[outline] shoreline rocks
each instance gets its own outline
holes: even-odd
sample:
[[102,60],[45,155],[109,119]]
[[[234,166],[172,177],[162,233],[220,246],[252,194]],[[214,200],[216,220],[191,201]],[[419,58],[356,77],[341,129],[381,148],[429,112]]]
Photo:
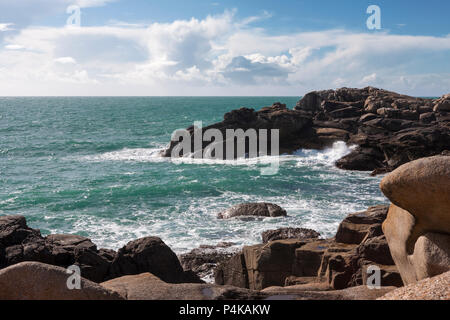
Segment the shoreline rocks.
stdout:
[[[268,240],[262,244],[244,247],[241,252],[233,253],[233,243],[221,243],[215,246],[202,246],[179,257],[181,264],[176,256],[159,238],[151,237],[139,239],[131,242],[117,253],[113,251],[94,251],[95,247],[89,239],[77,236],[52,235],[45,239],[53,246],[53,253],[58,252],[62,256],[70,256],[76,251],[89,250],[103,256],[111,263],[108,270],[113,279],[99,283],[108,294],[99,298],[129,299],[147,299],[244,300],[278,299],[311,300],[375,299],[402,285],[402,280],[390,254],[389,248],[381,226],[387,215],[388,206],[375,206],[365,211],[348,215],[339,226],[336,237],[329,239],[319,239],[319,234],[312,230],[299,228],[285,228],[269,231],[266,235],[277,237],[290,237],[292,230],[296,231],[297,239]],[[0,243],[11,245],[31,234],[36,237],[38,231],[27,227],[24,218],[19,216],[0,217],[7,226],[0,224]],[[368,266],[378,266],[381,272],[381,290],[367,290]],[[199,276],[206,270],[210,275],[214,269],[216,284],[200,283]],[[44,269],[51,273],[54,267],[67,279],[64,268],[43,265]],[[0,270],[0,283],[2,272],[11,268],[21,268],[31,262],[22,262]],[[97,267],[91,264],[79,264],[81,269],[92,271]],[[99,285],[88,281],[87,288],[98,290]],[[76,299],[83,299],[87,293],[77,293]],[[421,246],[427,248],[427,241],[422,239]],[[41,263],[32,262],[27,268],[34,268],[33,264],[42,265]],[[41,298],[36,292],[31,298]],[[94,293],[89,299],[98,299]],[[43,298],[53,299],[52,294]],[[110,270],[118,270],[115,274]]]
[[117,252],[106,249],[99,249],[87,238],[75,235],[50,235],[42,238],[40,231],[27,226],[25,217],[18,215],[13,216],[0,216],[0,269],[26,261],[33,261],[66,268],[72,265],[80,266],[82,277],[97,283],[121,276],[137,274],[150,271],[168,282],[180,283],[185,282],[201,283],[202,281],[193,273],[184,271],[176,255],[161,239],[154,237],[143,238],[130,242]]
[[242,250],[227,261],[220,263],[216,269],[215,284],[236,286],[256,290],[262,290],[268,287],[289,285],[293,283],[301,283],[305,290],[316,287],[319,282],[321,289],[336,290],[363,285],[366,281],[368,274],[366,270],[368,266],[374,265],[380,268],[382,286],[401,286],[402,282],[391,256],[387,242],[382,232],[381,226],[387,214],[388,206],[378,206],[367,209],[367,211],[349,215],[341,224],[334,239],[320,239],[313,233],[311,238],[280,240],[271,241],[267,243],[251,246],[245,246]]
[[[391,171],[403,164],[419,158],[436,155],[450,149],[450,93],[438,99],[417,98],[371,87],[361,89],[345,88],[311,92],[305,95],[291,111],[282,103],[275,103],[270,107],[264,107],[259,112],[253,109],[243,108],[226,113],[223,121],[203,128],[203,132],[208,129],[218,129],[224,135],[227,129],[280,129],[280,153],[291,153],[300,149],[323,149],[338,141],[357,146],[352,152],[336,162],[336,167],[347,170],[372,171],[377,174]],[[179,142],[171,141],[168,148],[161,154],[166,157],[172,157],[172,151]],[[210,142],[203,142],[202,151],[208,146]],[[191,136],[194,131],[192,127],[187,129]]]

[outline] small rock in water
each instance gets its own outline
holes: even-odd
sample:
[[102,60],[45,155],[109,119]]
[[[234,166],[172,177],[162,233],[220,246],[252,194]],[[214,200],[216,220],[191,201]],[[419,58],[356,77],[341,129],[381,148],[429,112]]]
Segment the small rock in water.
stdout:
[[246,217],[272,217],[287,216],[286,211],[277,205],[268,203],[245,203],[243,204],[239,204],[219,213],[218,215],[218,219],[226,219],[243,216]]

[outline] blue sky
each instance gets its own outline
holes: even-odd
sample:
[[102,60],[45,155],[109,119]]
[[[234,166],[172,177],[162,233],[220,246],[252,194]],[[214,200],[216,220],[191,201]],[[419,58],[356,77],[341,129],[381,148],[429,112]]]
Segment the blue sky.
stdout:
[[[144,0],[0,0],[0,95],[302,95],[310,90],[343,87],[360,87],[371,85],[414,95],[435,96],[450,92],[450,2],[439,0],[418,1],[344,0],[340,1],[248,0],[241,1],[173,0],[160,1]],[[381,30],[369,30],[366,25],[368,5],[378,5],[381,10]],[[81,12],[81,27],[67,26],[67,7],[71,5],[79,5]]]

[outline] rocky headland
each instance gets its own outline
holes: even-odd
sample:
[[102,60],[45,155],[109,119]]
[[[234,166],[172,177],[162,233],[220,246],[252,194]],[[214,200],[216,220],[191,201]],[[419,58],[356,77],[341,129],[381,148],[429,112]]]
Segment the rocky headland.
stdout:
[[[450,93],[438,99],[429,99],[412,97],[371,87],[361,89],[345,88],[334,90],[316,91],[306,94],[293,109],[288,109],[284,104],[276,103],[269,107],[265,107],[258,111],[246,107],[224,114],[224,121],[202,128],[203,132],[209,129],[219,129],[225,137],[226,129],[279,129],[280,153],[291,153],[300,149],[323,149],[330,146],[337,141],[343,141],[350,145],[357,146],[351,153],[336,162],[337,167],[348,170],[371,171],[376,174],[389,172],[407,162],[421,158],[436,155],[450,149]],[[171,141],[168,148],[162,154],[167,157],[172,157],[172,151],[180,141]],[[203,142],[203,150],[212,142]],[[194,127],[186,129],[193,135]]]

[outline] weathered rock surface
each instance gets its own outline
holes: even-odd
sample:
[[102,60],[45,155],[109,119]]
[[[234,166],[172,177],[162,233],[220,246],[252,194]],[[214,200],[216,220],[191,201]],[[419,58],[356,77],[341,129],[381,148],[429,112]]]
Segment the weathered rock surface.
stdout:
[[340,224],[335,238],[336,242],[344,243],[349,244],[357,244],[361,243],[368,234],[371,228],[381,226],[381,223],[385,220],[387,212],[387,207],[382,205],[373,207],[372,207],[365,211],[352,214],[348,215]]
[[412,249],[418,237],[426,232],[437,232],[450,233],[450,157],[446,156],[435,156],[421,159],[408,163],[400,167],[383,179],[380,186],[383,193],[390,199],[392,203],[413,215],[416,221],[408,245],[408,249]]
[[282,228],[274,230],[268,230],[262,233],[262,242],[267,243],[271,241],[279,240],[294,239],[312,239],[320,237],[320,233],[316,232],[315,230],[303,228]]
[[218,216],[219,219],[227,219],[235,217],[249,216],[254,217],[278,217],[287,215],[286,211],[279,206],[274,204],[266,203],[245,203],[243,204],[239,204],[219,213]]
[[440,275],[432,278],[428,278],[401,288],[391,291],[385,295],[378,299],[381,300],[450,300],[450,271]]
[[214,279],[214,273],[215,269],[218,264],[231,258],[238,249],[233,249],[234,243],[229,243],[223,242],[215,246],[203,245],[198,248],[194,249],[187,253],[179,255],[179,259],[184,270],[189,270],[198,275],[201,279],[208,280],[207,282]]
[[139,274],[141,275],[126,276],[108,281],[100,284],[109,290],[117,293],[129,300],[373,300],[395,289],[395,287],[387,287],[377,290],[371,290],[364,286],[355,287],[343,290],[335,290],[323,291],[326,287],[317,287],[321,290],[308,291],[298,286],[282,287],[270,287],[258,292],[251,290],[229,286],[222,286],[207,284],[169,284],[162,281],[150,273]]
[[50,235],[46,237],[42,237],[39,230],[29,228],[26,223],[25,217],[18,215],[14,216],[0,216],[0,269],[25,261],[34,261],[66,268],[71,265],[79,266],[83,277],[95,282],[100,282],[125,275],[137,274],[145,272],[152,272],[168,282],[202,282],[194,273],[184,271],[175,253],[158,238],[150,237],[136,240],[131,242],[117,252],[105,249],[98,250],[96,246],[90,239],[75,235]]
[[215,272],[215,283],[219,285],[230,285],[243,288],[249,288],[249,277],[246,265],[245,257],[243,253],[239,252],[234,255],[229,259],[222,262],[216,267]]
[[248,277],[248,288],[255,290],[260,290],[267,287],[277,285],[284,284],[287,277],[291,275],[295,259],[295,250],[305,244],[305,240],[294,240],[280,240],[267,243],[269,244],[250,246],[243,248],[243,253],[245,260]]
[[110,278],[116,278],[125,275],[134,275],[149,272],[166,282],[172,283],[195,282],[201,282],[197,277],[190,273],[186,273],[183,269],[176,255],[160,238],[154,237],[146,237],[128,243],[127,245],[120,249],[111,264],[109,274]]
[[129,300],[259,300],[267,297],[268,295],[261,293],[231,286],[220,286],[209,284],[170,284],[163,281],[157,277],[149,273],[144,273],[138,275],[126,276],[114,279],[100,284],[106,289],[117,292],[122,296]]
[[387,214],[388,206],[378,206],[367,209],[367,211],[349,215],[342,223],[337,234],[334,239],[317,239],[317,237],[296,239],[270,241],[266,244],[244,247],[242,251],[218,266],[216,272],[216,284],[226,284],[258,290],[273,286],[282,286],[294,283],[302,285],[304,291],[311,291],[311,287],[323,289],[323,283],[330,289],[338,290],[365,284],[368,276],[366,271],[368,266],[378,266],[381,271],[381,286],[402,286],[402,281],[392,259],[386,239],[383,234],[381,225]]
[[450,270],[450,235],[434,233],[428,233],[420,237],[419,237],[415,244],[414,252],[411,259],[415,269],[417,279],[423,279],[435,276],[446,272]]
[[123,300],[123,297],[116,292],[107,289],[91,281],[81,278],[80,284],[81,289],[68,290],[67,283],[70,274],[66,274],[66,269],[36,262],[23,262],[0,270],[0,300]]
[[297,286],[291,286],[289,287],[270,287],[262,290],[263,293],[271,295],[267,300],[341,300],[374,300],[385,295],[390,292],[396,289],[396,287],[384,287],[373,291],[366,286],[360,286],[348,288],[340,290],[316,291],[311,291],[305,290],[305,287]]
[[[450,256],[450,246],[446,237],[450,236],[450,156],[435,156],[414,161],[400,167],[385,177],[380,184],[383,192],[392,202],[387,219],[383,224],[383,230],[389,243],[390,250],[405,284],[410,284],[426,277],[434,276],[438,267],[431,267],[437,263],[436,259],[444,262],[446,256]],[[442,234],[442,236],[433,235],[425,236],[428,233],[437,234]],[[418,239],[423,236],[426,237],[417,243]],[[433,244],[433,240],[438,242]]]
[[[293,152],[301,148],[308,149],[320,149],[330,146],[337,141],[343,141],[359,147],[336,163],[339,168],[350,170],[375,171],[375,173],[388,172],[407,162],[420,158],[435,155],[450,149],[450,124],[449,95],[434,100],[412,97],[371,87],[361,89],[343,88],[335,90],[316,91],[306,94],[297,104],[293,110],[287,109],[285,105],[278,103],[257,111],[245,108],[226,113],[222,122],[203,128],[203,132],[208,129],[217,129],[225,136],[226,129],[280,129],[280,153]],[[172,151],[179,142],[174,140],[162,154],[167,157],[183,155],[172,155]],[[202,148],[206,148],[210,142],[204,142]],[[192,134],[195,128],[191,127],[187,130]]]

